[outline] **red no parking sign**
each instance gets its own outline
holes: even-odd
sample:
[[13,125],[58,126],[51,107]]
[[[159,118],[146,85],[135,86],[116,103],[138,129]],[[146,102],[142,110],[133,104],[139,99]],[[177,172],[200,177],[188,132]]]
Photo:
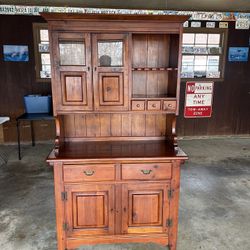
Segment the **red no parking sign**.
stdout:
[[186,95],[185,102],[184,117],[187,118],[194,118],[211,117],[212,111],[212,105],[213,95],[214,83],[212,82],[187,82],[186,85]]

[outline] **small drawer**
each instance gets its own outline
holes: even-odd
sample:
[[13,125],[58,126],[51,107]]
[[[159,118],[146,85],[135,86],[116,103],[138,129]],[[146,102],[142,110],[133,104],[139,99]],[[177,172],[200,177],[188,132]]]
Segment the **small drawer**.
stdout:
[[160,110],[161,108],[161,101],[148,101],[147,104],[147,110]]
[[138,101],[134,100],[136,101],[132,101],[132,110],[145,110],[145,102],[143,101]]
[[63,170],[63,177],[65,182],[73,182],[92,181],[105,181],[114,180],[115,178],[115,166],[111,164],[93,165],[89,164],[91,165],[64,165]]
[[123,164],[122,167],[122,179],[125,180],[148,180],[167,179],[171,179],[171,168],[172,164],[170,162],[168,163],[145,163],[139,164],[141,163],[135,164]]
[[176,110],[176,101],[174,100],[172,101],[164,101],[163,104],[163,109],[164,111],[168,111],[172,113],[173,111],[173,114]]

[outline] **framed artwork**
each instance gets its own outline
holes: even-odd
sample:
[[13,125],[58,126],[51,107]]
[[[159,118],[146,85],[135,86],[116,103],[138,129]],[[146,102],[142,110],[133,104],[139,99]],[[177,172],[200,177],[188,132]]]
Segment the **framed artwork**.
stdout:
[[29,61],[29,59],[28,46],[24,45],[3,45],[3,55],[4,61],[19,62],[25,62]]
[[229,62],[247,62],[248,60],[249,48],[247,47],[230,47],[229,49],[228,58]]

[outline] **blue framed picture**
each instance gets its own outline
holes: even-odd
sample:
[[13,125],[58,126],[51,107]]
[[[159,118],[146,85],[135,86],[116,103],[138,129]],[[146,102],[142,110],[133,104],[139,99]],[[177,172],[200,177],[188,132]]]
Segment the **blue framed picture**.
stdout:
[[249,48],[247,47],[230,47],[229,49],[228,58],[229,62],[247,62],[248,60]]
[[25,62],[29,61],[28,46],[24,45],[3,45],[3,49],[4,61],[19,62]]

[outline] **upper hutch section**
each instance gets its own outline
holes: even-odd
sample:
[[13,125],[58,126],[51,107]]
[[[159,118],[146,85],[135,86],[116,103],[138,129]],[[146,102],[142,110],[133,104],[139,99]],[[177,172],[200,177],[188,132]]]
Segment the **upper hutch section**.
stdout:
[[182,25],[188,18],[187,16],[147,15],[131,15],[75,14],[53,14],[43,13],[42,15],[49,23],[50,38],[51,44],[52,83],[54,114],[87,113],[121,113],[161,114],[163,113],[178,114],[180,56]]

